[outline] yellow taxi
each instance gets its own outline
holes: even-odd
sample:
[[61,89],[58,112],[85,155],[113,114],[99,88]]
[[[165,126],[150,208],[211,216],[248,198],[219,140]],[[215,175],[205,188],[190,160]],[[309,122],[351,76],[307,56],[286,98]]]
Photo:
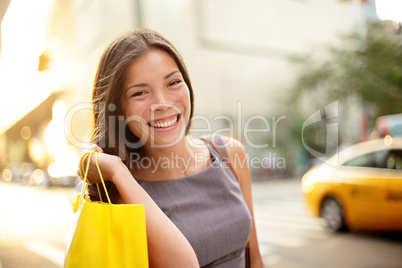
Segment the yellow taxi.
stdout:
[[321,164],[310,169],[302,178],[302,189],[309,209],[314,216],[321,217],[324,226],[333,231],[364,229],[369,230],[379,230],[402,231],[402,138],[387,136],[383,139],[371,140],[348,147]]

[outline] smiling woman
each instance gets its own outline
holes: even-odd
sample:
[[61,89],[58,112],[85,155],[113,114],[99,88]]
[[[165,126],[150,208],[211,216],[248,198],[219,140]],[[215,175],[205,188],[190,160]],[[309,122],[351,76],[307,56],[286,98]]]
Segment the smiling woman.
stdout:
[[[247,261],[255,268],[263,267],[259,251],[253,217],[250,173],[246,165],[236,165],[232,171],[228,167],[232,159],[245,159],[245,152],[241,144],[232,138],[216,136],[210,141],[191,138],[189,134],[194,104],[194,95],[188,73],[180,55],[170,42],[158,33],[147,29],[138,29],[121,35],[108,45],[101,58],[95,78],[93,93],[93,110],[94,126],[92,136],[93,146],[88,149],[98,151],[98,162],[113,202],[123,204],[144,204],[145,208],[149,261],[151,267],[244,267]],[[92,200],[98,200],[98,191],[95,184],[100,182],[100,177],[92,160],[87,178],[94,184],[89,189],[89,194]],[[245,251],[248,244],[249,251]]]
[[[161,119],[161,110],[169,108],[170,117],[176,113],[180,115],[176,119],[180,119],[181,112],[179,108],[163,99],[165,96],[160,94],[166,91],[175,91],[173,89],[186,87],[189,99],[187,123],[185,133],[187,134],[193,112],[193,91],[187,70],[180,55],[174,47],[163,37],[150,31],[137,31],[124,34],[114,40],[107,48],[101,58],[96,76],[93,94],[94,114],[94,122],[93,141],[97,143],[107,152],[113,153],[123,159],[128,159],[129,153],[136,150],[145,143],[151,137],[147,133],[151,130],[146,127],[150,123]],[[137,113],[148,105],[154,112],[148,112],[147,118]],[[141,127],[137,129],[146,136],[136,135],[126,126]],[[155,73],[155,67],[167,60],[166,66]],[[111,120],[116,117],[124,120]],[[130,114],[131,109],[135,109],[134,113]],[[163,86],[167,90],[160,90]],[[141,66],[144,62],[147,66]],[[130,103],[136,103],[130,107]],[[106,77],[111,79],[102,79]],[[114,123],[118,125],[110,125]]]
[[[147,53],[140,56],[134,61],[129,64],[125,72],[124,93],[120,95],[121,112],[124,118],[134,119],[127,122],[128,126],[133,134],[137,137],[141,137],[144,146],[151,144],[168,147],[174,143],[178,143],[185,133],[186,126],[190,120],[191,106],[189,89],[173,58],[166,51],[159,49],[151,48]],[[148,139],[152,143],[146,143]],[[141,118],[145,120],[135,120]]]

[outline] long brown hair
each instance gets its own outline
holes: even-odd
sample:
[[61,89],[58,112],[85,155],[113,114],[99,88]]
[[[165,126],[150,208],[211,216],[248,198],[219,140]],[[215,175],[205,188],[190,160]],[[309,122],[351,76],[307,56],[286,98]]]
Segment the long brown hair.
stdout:
[[[128,165],[129,157],[129,153],[139,149],[139,140],[129,129],[122,121],[117,119],[121,114],[119,109],[120,105],[119,102],[124,80],[124,75],[128,65],[138,57],[146,53],[152,49],[160,49],[168,53],[175,61],[189,89],[191,106],[189,123],[186,130],[187,135],[194,109],[194,98],[193,91],[187,69],[180,54],[172,44],[164,37],[160,34],[150,29],[136,29],[124,33],[113,40],[105,49],[100,59],[94,81],[92,97],[93,111],[93,126],[92,130],[91,141],[99,145],[105,153],[116,155],[122,158],[124,162]],[[89,194],[93,200],[99,200],[97,190],[95,186],[89,186]],[[107,181],[109,195],[116,196],[118,193],[116,188],[111,182]],[[103,196],[103,190],[101,190]]]

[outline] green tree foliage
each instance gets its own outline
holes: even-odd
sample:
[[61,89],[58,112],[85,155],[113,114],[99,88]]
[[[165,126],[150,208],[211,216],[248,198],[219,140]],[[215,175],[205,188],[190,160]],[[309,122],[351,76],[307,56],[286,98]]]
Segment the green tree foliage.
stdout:
[[313,55],[293,57],[293,61],[300,65],[302,71],[296,82],[291,94],[291,100],[294,105],[301,97],[313,96],[315,100],[323,103],[335,100],[357,99],[365,107],[370,107],[372,117],[402,112],[402,46],[397,41],[394,35],[386,32],[381,25],[369,25],[366,34],[352,34],[342,37],[342,46],[329,48],[329,58],[321,62],[314,61]]

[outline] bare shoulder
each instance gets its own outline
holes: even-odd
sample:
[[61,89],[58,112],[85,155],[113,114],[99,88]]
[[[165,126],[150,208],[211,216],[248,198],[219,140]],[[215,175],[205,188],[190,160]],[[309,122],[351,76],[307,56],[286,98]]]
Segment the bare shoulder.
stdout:
[[221,136],[223,142],[228,153],[228,155],[240,184],[242,191],[248,191],[244,187],[244,185],[250,185],[251,181],[251,177],[250,172],[248,166],[247,157],[245,149],[241,142],[233,138],[229,137]]
[[242,156],[245,155],[245,149],[241,142],[231,137],[224,136],[220,136],[228,153],[230,159],[233,159],[232,156],[234,157],[237,153],[238,156]]
[[197,137],[193,137],[189,135],[186,138],[187,142],[191,147],[196,148],[207,148],[207,146],[203,138]]

